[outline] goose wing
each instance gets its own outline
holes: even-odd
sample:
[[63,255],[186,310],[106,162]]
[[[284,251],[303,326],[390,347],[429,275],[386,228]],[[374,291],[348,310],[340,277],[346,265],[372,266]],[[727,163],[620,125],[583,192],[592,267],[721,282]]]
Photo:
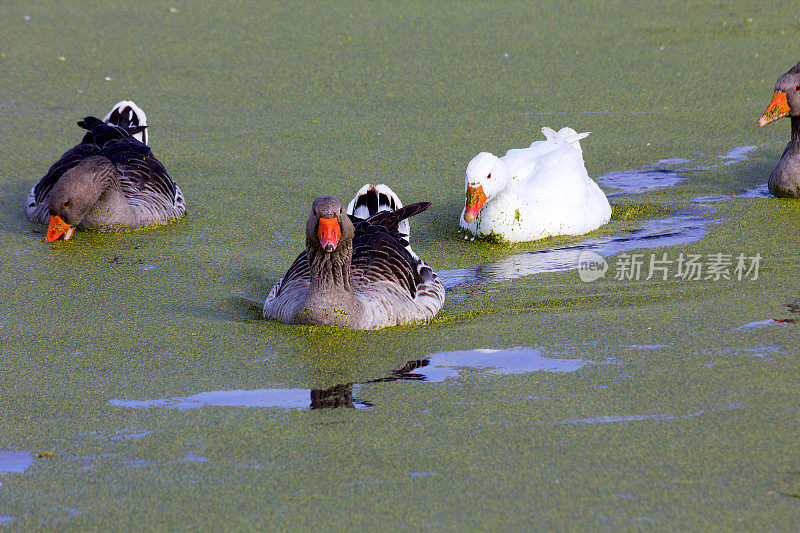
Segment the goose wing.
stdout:
[[351,280],[356,292],[367,290],[377,283],[382,282],[389,283],[412,299],[416,296],[417,286],[423,281],[414,263],[418,263],[405,248],[401,241],[385,227],[371,224],[368,221],[357,227],[357,235],[353,243],[353,257],[351,265]]
[[75,146],[63,154],[60,159],[53,164],[45,175],[32,189],[29,197],[28,208],[29,210],[34,207],[46,203],[49,194],[55,184],[63,174],[87,158],[93,156],[100,154],[100,149],[92,143],[82,143]]
[[401,208],[390,211],[381,211],[367,219],[368,224],[381,226],[390,231],[396,230],[400,222],[415,215],[423,212],[429,208],[431,202],[418,202]]
[[[407,219],[428,209],[430,202],[419,202],[393,210],[387,211],[381,211],[368,218],[369,223],[381,226],[388,230],[394,237],[398,239],[415,260],[419,259],[413,250],[410,245],[409,225]],[[361,221],[351,216],[351,219],[356,227],[356,236],[358,236],[358,228]]]
[[588,192],[587,185],[588,177],[581,152],[568,145],[564,144],[560,148],[553,150],[539,158],[537,167],[526,182],[521,183],[518,192],[525,202],[548,206],[548,209],[564,209],[579,208],[586,200]]
[[183,201],[177,186],[161,163],[152,153],[150,147],[134,138],[131,130],[101,121],[95,117],[90,116],[83,119],[78,125],[88,130],[94,144],[101,148],[101,154],[109,159],[120,172],[119,182],[123,192],[132,204],[142,203],[155,204],[165,203],[165,207],[176,207]]
[[176,205],[178,198],[178,188],[163,165],[152,153],[149,147],[133,138],[106,143],[101,154],[109,159],[120,172],[119,180],[122,190],[133,204],[135,200],[158,201],[167,201],[169,205]]
[[287,323],[293,323],[295,311],[305,298],[309,290],[310,284],[310,269],[306,251],[304,250],[297,257],[283,277],[276,282],[266,299],[263,308],[263,317],[272,318]]
[[306,251],[305,250],[300,253],[282,278],[278,280],[271,290],[267,298],[267,303],[287,292],[296,292],[306,295],[310,284],[310,269]]
[[354,242],[353,258],[351,266],[351,281],[354,291],[365,306],[373,320],[372,327],[381,327],[404,324],[413,321],[424,321],[432,319],[439,311],[444,303],[445,289],[430,266],[409,252],[399,239],[383,226],[369,225]]

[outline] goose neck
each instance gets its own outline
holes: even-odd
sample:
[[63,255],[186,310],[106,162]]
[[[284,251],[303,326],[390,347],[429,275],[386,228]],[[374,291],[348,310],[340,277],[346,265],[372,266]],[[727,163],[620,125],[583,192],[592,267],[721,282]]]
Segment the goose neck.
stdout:
[[340,242],[336,250],[332,252],[326,252],[315,246],[309,246],[308,251],[310,271],[310,293],[348,292],[352,293],[350,271],[352,252],[352,242]]

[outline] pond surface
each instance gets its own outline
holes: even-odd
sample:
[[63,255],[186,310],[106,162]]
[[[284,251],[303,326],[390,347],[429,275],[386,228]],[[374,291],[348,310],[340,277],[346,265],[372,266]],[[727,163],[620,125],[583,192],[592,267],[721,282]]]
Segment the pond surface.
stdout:
[[0,453],[0,474],[5,473],[22,473],[33,464],[33,459],[30,453],[25,452],[5,451]]
[[[664,2],[654,11],[609,3],[440,5],[361,2],[328,5],[233,3],[210,5],[106,2],[100,11],[70,0],[57,7],[10,2],[2,5],[0,174],[0,528],[92,530],[123,529],[280,530],[315,529],[736,529],[795,529],[800,490],[798,438],[800,279],[800,202],[771,198],[764,184],[789,138],[788,120],[757,128],[777,77],[794,64],[796,30],[777,4],[746,1],[721,9],[706,3]],[[438,271],[448,290],[445,306],[433,322],[371,332],[288,326],[261,319],[258,305],[304,245],[304,225],[313,198],[330,193],[348,200],[365,182],[389,184],[405,202],[429,200],[432,208],[411,220],[413,249]],[[151,147],[186,195],[187,217],[170,226],[117,234],[78,231],[69,242],[43,243],[45,228],[26,222],[22,209],[29,189],[80,136],[76,121],[90,114],[102,116],[120,99],[132,99],[147,112]],[[458,227],[466,163],[481,150],[501,154],[539,139],[542,126],[593,132],[582,143],[587,169],[609,196],[615,212],[609,224],[588,235],[512,245],[466,240]]]

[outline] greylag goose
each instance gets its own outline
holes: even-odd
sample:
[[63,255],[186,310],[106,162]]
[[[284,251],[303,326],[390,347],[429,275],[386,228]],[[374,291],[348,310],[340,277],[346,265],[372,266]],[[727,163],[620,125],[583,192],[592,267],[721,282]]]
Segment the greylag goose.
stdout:
[[29,193],[26,206],[26,216],[32,222],[48,225],[46,240],[51,242],[61,238],[67,240],[72,237],[75,228],[97,229],[105,231],[129,230],[145,226],[165,224],[181,218],[186,213],[183,194],[146,144],[146,116],[133,102],[122,101],[106,117],[107,123],[89,115],[77,124],[87,131],[81,142],[63,154]]
[[771,192],[777,197],[800,198],[800,62],[785,74],[779,77],[776,83],[772,100],[758,122],[759,126],[763,126],[788,115],[791,119],[791,138],[784,151],[781,158],[769,177],[768,186]]
[[273,287],[264,305],[263,316],[292,324],[334,325],[356,329],[376,329],[432,319],[442,307],[445,296],[444,288],[431,268],[410,251],[407,234],[400,231],[408,229],[407,218],[426,210],[430,204],[422,202],[403,207],[399,199],[388,187],[367,185],[356,196],[346,212],[340,199],[332,195],[315,199],[306,226],[306,250],[300,253],[287,272]]

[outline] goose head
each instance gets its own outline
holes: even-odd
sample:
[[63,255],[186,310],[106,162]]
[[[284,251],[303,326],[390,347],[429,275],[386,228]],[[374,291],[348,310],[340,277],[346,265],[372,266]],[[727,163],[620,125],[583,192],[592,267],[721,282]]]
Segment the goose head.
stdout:
[[786,116],[800,116],[800,62],[785,74],[779,77],[775,85],[773,97],[765,112],[759,120],[757,125],[762,126]]
[[505,163],[493,154],[486,152],[482,152],[473,158],[467,166],[465,183],[466,191],[465,209],[463,215],[464,220],[469,223],[473,222],[487,200],[501,191],[508,186],[509,174]]
[[106,157],[94,156],[83,161],[78,165],[64,173],[54,185],[49,198],[50,219],[46,237],[47,242],[52,242],[60,238],[66,240],[70,239],[75,229],[95,205],[109,185],[118,176],[118,171]]
[[325,196],[316,199],[312,205],[312,210],[307,223],[306,232],[308,246],[330,254],[339,248],[341,243],[350,243],[354,237],[355,229],[344,209],[342,202],[337,196]]

